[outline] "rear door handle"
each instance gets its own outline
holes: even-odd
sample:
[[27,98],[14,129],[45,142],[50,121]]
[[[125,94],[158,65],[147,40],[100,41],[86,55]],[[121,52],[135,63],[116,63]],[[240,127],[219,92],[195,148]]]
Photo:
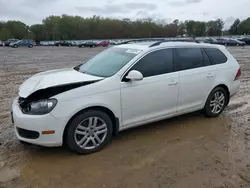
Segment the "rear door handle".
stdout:
[[179,84],[178,83],[178,81],[171,81],[168,85],[171,86]]

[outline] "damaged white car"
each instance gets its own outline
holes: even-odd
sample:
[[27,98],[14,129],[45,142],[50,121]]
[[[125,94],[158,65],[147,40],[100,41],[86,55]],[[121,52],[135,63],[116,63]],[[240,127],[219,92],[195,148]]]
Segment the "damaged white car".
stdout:
[[209,117],[215,117],[221,114],[229,102],[230,97],[236,93],[239,88],[240,66],[231,54],[222,46],[206,44],[200,44],[185,42],[163,42],[158,42],[117,45],[102,52],[85,63],[73,68],[54,70],[36,74],[24,82],[19,89],[19,95],[14,101],[12,107],[12,116],[17,137],[21,141],[44,146],[60,146],[64,144],[77,153],[88,154],[98,151],[110,142],[112,136],[125,129],[179,115],[203,109],[204,114]]

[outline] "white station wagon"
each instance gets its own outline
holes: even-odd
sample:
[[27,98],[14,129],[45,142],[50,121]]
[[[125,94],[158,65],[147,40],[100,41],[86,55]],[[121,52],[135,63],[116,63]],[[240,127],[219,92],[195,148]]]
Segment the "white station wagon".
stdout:
[[83,154],[93,153],[101,149],[111,141],[112,137],[122,130],[199,110],[203,111],[206,117],[216,117],[221,114],[229,102],[231,96],[235,94],[239,88],[240,84],[239,78],[241,73],[239,64],[223,45],[200,44],[189,42],[159,42],[125,44],[114,46],[100,53],[85,63],[73,68],[54,70],[37,74],[31,77],[22,84],[19,89],[19,96],[14,101],[12,107],[13,120],[17,137],[21,141],[44,146],[61,146],[65,144],[75,152]]

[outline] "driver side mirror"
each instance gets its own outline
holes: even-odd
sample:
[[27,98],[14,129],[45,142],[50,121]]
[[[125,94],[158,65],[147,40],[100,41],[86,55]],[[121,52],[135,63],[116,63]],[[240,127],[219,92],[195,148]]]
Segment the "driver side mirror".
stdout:
[[143,80],[143,77],[142,73],[136,70],[131,70],[126,77],[127,80],[134,81],[138,81]]

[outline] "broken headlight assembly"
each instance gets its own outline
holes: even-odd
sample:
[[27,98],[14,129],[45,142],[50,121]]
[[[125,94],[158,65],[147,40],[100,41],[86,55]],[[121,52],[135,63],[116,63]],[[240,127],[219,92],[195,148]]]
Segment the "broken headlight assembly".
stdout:
[[43,115],[49,113],[53,110],[57,103],[57,100],[55,99],[42,99],[42,100],[31,102],[25,106],[22,110],[24,114],[35,115]]

